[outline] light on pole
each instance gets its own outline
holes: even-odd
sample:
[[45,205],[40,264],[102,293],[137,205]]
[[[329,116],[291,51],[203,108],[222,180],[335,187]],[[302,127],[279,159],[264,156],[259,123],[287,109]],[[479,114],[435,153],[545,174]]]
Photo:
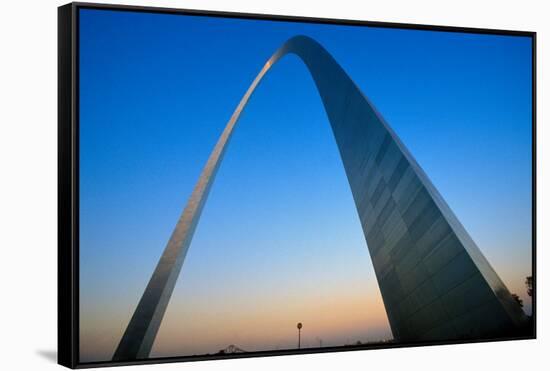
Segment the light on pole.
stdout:
[[300,321],[297,325],[298,333],[298,349],[302,348],[301,347],[301,334],[302,324]]

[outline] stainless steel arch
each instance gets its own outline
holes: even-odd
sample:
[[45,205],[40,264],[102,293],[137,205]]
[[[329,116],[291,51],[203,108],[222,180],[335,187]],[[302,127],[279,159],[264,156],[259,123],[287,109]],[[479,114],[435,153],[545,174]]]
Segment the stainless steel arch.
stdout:
[[404,341],[444,340],[491,337],[512,333],[522,326],[525,316],[503,283],[404,145],[342,68],[322,46],[309,37],[296,36],[284,43],[264,65],[237,106],[208,160],[115,352],[112,360],[128,360],[148,357],[172,293],[209,191],[241,113],[264,76],[277,61],[290,52],[300,57],[310,71],[321,97],[333,131],[345,169],[371,256],[394,337]]

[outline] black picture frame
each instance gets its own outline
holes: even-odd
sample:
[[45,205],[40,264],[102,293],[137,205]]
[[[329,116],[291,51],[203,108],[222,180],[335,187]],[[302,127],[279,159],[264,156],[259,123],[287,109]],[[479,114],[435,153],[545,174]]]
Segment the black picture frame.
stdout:
[[[536,339],[536,297],[536,227],[537,223],[536,200],[536,183],[537,179],[536,164],[536,32],[396,23],[290,16],[181,9],[87,3],[71,3],[58,8],[58,363],[69,368],[81,368],[190,361],[269,356],[404,347],[525,339]],[[119,362],[95,362],[83,363],[79,361],[79,160],[79,9],[95,9],[232,18],[342,25],[354,25],[406,29],[482,34],[527,36],[532,39],[532,222],[532,267],[533,275],[532,336],[513,337],[493,339],[438,341],[407,343],[389,343],[381,345],[358,345],[353,347],[343,346],[301,349],[264,351],[203,356],[188,356],[157,358]]]

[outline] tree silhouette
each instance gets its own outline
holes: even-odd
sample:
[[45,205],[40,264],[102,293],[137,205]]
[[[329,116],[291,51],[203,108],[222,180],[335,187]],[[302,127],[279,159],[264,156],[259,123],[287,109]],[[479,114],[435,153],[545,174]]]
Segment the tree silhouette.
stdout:
[[527,287],[527,294],[531,297],[532,297],[533,289],[533,277],[531,276],[527,276],[529,277],[526,277],[525,283]]
[[523,303],[522,298],[521,300],[517,294],[513,294],[510,296],[512,296],[514,300],[518,303],[520,307],[523,307]]

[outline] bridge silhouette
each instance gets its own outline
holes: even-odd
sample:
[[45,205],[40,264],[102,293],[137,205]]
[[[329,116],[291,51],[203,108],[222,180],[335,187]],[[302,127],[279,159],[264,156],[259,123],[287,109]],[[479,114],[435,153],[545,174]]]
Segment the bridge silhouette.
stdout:
[[222,133],[206,164],[113,356],[114,361],[148,358],[215,176],[240,116],[265,74],[285,55],[294,54],[303,61],[313,78],[327,114],[342,160],[371,257],[393,335],[397,341],[431,341],[476,338],[491,338],[512,334],[524,325],[527,318],[503,283],[409,151],[358,87],[328,52],[317,41],[305,36],[296,36],[285,42],[267,61],[243,96]]

